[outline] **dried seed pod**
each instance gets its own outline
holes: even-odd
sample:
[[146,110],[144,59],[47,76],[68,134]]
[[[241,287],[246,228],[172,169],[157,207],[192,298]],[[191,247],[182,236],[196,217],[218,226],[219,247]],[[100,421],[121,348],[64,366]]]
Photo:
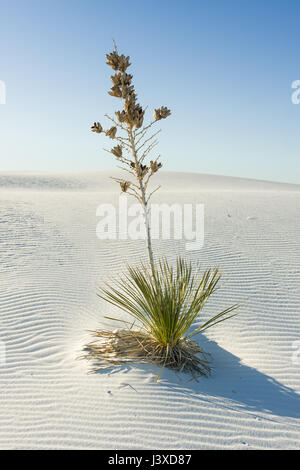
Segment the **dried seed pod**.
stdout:
[[112,67],[113,70],[118,70],[119,60],[119,56],[116,50],[115,49],[112,53],[106,54],[107,62],[105,63]]
[[122,54],[123,55],[119,56],[119,61],[118,70],[122,71],[120,72],[125,72],[127,68],[131,65],[129,61],[130,59],[130,57],[128,56],[126,57]]
[[115,112],[115,114],[117,118],[120,123],[124,122],[126,118],[126,114],[124,110],[120,111],[122,112],[119,111]]
[[136,102],[136,94],[132,92],[129,95],[126,99],[124,105],[126,116],[125,120],[131,127],[135,126],[137,128],[141,127],[143,123],[144,115],[144,111],[141,106],[137,103]]
[[126,57],[122,54],[120,57],[115,49],[112,53],[108,54],[106,54],[107,61],[106,63],[110,66],[111,66],[113,70],[118,70],[122,72],[125,72],[127,68],[131,65],[129,62],[130,56]]
[[119,86],[115,85],[114,85],[108,93],[112,96],[119,98],[122,97],[122,92]]
[[122,76],[122,83],[127,86],[131,84],[131,81],[133,77],[131,74],[124,73]]
[[121,86],[123,85],[128,86],[131,84],[132,76],[132,75],[126,73],[122,73],[120,72],[116,74],[111,76],[111,79],[114,85]]
[[92,132],[99,133],[100,133],[104,130],[103,129],[100,123],[98,122],[94,122],[93,126],[91,126],[91,128]]
[[146,165],[140,165],[140,175],[142,178],[148,173],[149,169]]
[[127,192],[127,191],[129,188],[131,184],[129,181],[122,181],[124,182],[120,182],[120,185],[122,192]]
[[130,165],[135,171],[138,177],[142,177],[142,178],[148,173],[149,169],[146,165],[140,164],[136,164],[135,162],[131,162]]
[[159,120],[163,119],[167,117],[171,114],[171,111],[166,107],[163,106],[157,109],[154,109],[154,118],[156,121]]
[[134,108],[136,105],[136,94],[132,91],[126,98],[124,105],[125,111],[128,112],[133,112]]
[[105,132],[106,135],[112,139],[114,139],[116,135],[117,129],[117,127],[116,126],[112,126],[110,129]]
[[138,128],[142,127],[144,118],[144,114],[145,112],[140,105],[136,105],[135,110],[135,124],[136,128]]
[[111,79],[114,85],[119,86],[121,86],[122,82],[121,79],[122,75],[119,71],[119,73],[117,73],[111,76]]
[[125,100],[128,97],[133,95],[134,93],[134,86],[132,85],[124,85],[122,88],[122,96]]
[[170,114],[171,116],[171,111],[166,107],[162,106],[160,109],[160,114],[163,119],[169,116]]
[[157,121],[161,119],[160,114],[158,109],[154,109],[154,114],[153,114],[155,121]]
[[153,174],[157,172],[162,166],[162,163],[150,160],[152,161],[150,161],[150,165],[151,173]]
[[119,145],[116,146],[111,149],[111,153],[113,153],[117,158],[121,158],[122,156],[122,147]]

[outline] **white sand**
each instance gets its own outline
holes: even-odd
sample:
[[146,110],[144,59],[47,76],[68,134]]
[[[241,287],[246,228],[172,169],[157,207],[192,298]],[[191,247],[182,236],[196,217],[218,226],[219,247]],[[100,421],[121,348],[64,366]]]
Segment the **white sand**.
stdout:
[[152,383],[159,370],[153,366],[134,366],[87,376],[87,362],[75,360],[82,346],[89,338],[88,329],[113,326],[102,317],[115,311],[95,296],[95,287],[112,275],[118,275],[126,261],[147,260],[143,241],[102,241],[96,238],[96,208],[101,202],[117,201],[118,191],[114,183],[108,180],[109,172],[85,174],[0,173],[0,339],[6,344],[6,364],[0,364],[0,448],[35,449],[59,448],[138,449],[284,449],[300,447],[300,353],[297,364],[292,362],[293,342],[300,341],[300,186],[194,174],[160,173],[165,188],[155,195],[155,202],[205,202],[205,247],[197,252],[185,252],[185,242],[177,240],[154,242],[156,253],[165,253],[172,262],[179,253],[194,261],[200,260],[204,267],[220,265],[224,272],[224,287],[206,307],[203,318],[213,314],[237,301],[246,301],[239,316],[212,329],[197,339],[207,352],[213,353],[213,376],[198,383],[187,381],[190,377],[165,371],[159,384]]

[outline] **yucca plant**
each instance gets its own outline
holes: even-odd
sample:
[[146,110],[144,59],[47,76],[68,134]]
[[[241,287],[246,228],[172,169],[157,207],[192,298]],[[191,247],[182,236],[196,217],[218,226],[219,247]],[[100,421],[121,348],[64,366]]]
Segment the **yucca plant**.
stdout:
[[[86,346],[87,358],[96,362],[95,369],[130,362],[149,362],[201,375],[207,375],[210,370],[207,356],[191,338],[196,334],[234,315],[229,315],[237,306],[230,307],[211,318],[192,332],[191,328],[209,297],[216,291],[220,276],[219,269],[207,270],[199,277],[199,272],[193,273],[191,264],[178,257],[176,267],[171,266],[167,260],[155,260],[151,240],[151,230],[149,216],[149,200],[158,187],[149,191],[149,181],[162,167],[159,156],[147,162],[150,153],[158,142],[155,138],[159,131],[154,132],[148,137],[148,132],[157,122],[170,116],[170,110],[164,106],[154,109],[153,120],[144,126],[145,111],[137,101],[137,96],[132,80],[132,75],[127,73],[131,57],[119,54],[115,44],[113,52],[106,54],[107,64],[116,72],[111,77],[113,85],[108,94],[123,101],[123,109],[115,112],[116,118],[106,115],[113,125],[105,131],[99,122],[94,122],[91,130],[97,134],[104,134],[118,144],[107,151],[118,161],[118,166],[130,174],[130,179],[113,178],[120,185],[121,191],[135,197],[143,208],[146,231],[146,238],[149,261],[149,266],[129,267],[127,273],[113,286],[108,286],[99,292],[99,296],[133,317],[133,324],[122,321],[126,328],[115,332],[104,330],[93,331],[96,340]],[[139,329],[132,329],[135,323],[139,323]]]
[[[95,332],[97,340],[87,346],[88,358],[98,362],[96,369],[118,364],[132,362],[149,362],[198,375],[207,375],[210,370],[209,362],[206,354],[202,350],[191,338],[195,335],[231,317],[230,313],[237,308],[237,305],[232,306],[214,316],[193,331],[191,328],[208,299],[216,291],[221,275],[218,268],[213,270],[207,269],[199,278],[199,270],[193,273],[192,265],[179,257],[174,268],[166,259],[158,261],[153,270],[146,265],[135,267],[128,266],[127,273],[113,285],[99,290],[98,295],[105,300],[129,314],[141,328],[135,330],[127,328],[116,333],[100,330]],[[127,325],[131,322],[109,317],[105,317],[111,320],[116,320]]]

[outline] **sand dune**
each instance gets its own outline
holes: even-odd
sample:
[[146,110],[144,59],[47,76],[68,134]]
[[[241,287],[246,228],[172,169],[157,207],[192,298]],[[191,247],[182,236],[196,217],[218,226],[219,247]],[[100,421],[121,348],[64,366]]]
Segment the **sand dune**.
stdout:
[[[116,184],[110,177],[124,177],[124,173],[120,170],[111,170],[109,171],[80,172],[64,173],[36,172],[0,172],[0,187],[8,189],[65,190],[103,191],[116,192]],[[188,192],[205,190],[210,191],[222,190],[237,191],[294,191],[299,192],[300,185],[265,181],[234,177],[227,177],[215,175],[203,174],[162,171],[155,176],[155,181],[162,186],[161,191],[175,191]]]
[[159,384],[153,382],[159,370],[153,366],[134,366],[88,375],[88,363],[76,359],[89,338],[88,330],[100,327],[116,328],[103,317],[116,311],[95,296],[95,288],[109,277],[117,276],[126,263],[147,259],[143,240],[99,240],[96,236],[96,207],[103,202],[117,202],[119,193],[115,183],[109,180],[110,172],[60,174],[7,172],[0,175],[0,339],[6,348],[6,362],[0,363],[0,448],[33,449],[97,448],[102,449],[292,449],[300,446],[300,356],[296,353],[300,345],[300,186],[197,174],[163,172],[156,179],[164,188],[154,196],[155,202],[205,203],[205,244],[201,250],[185,252],[185,240],[154,241],[155,253],[167,255],[172,262],[179,253],[194,261],[200,261],[204,267],[219,265],[224,272],[223,287],[202,313],[204,318],[238,301],[245,301],[239,316],[208,331],[197,340],[213,357],[213,373],[209,379],[191,383],[188,376],[165,371]]

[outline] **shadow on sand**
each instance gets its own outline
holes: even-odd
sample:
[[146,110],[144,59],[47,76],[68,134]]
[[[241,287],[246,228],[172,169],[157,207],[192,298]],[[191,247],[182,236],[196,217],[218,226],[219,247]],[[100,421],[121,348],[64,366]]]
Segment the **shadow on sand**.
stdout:
[[284,385],[275,379],[263,373],[252,367],[242,364],[239,358],[221,347],[215,341],[209,341],[206,337],[199,338],[201,346],[206,351],[210,353],[212,357],[212,374],[208,379],[202,378],[197,382],[192,380],[184,384],[191,392],[204,394],[209,398],[226,399],[239,405],[240,408],[246,411],[269,413],[275,415],[283,417],[300,418],[300,395],[290,388]]
[[[241,363],[239,358],[221,347],[217,343],[199,335],[198,341],[202,348],[212,356],[212,375],[208,378],[202,377],[197,381],[191,380],[189,375],[181,373],[175,373],[168,369],[164,369],[159,383],[162,388],[170,388],[174,391],[191,394],[196,398],[213,403],[217,402],[227,408],[237,408],[242,411],[267,413],[283,417],[300,418],[300,395],[291,389],[269,376]],[[146,364],[121,365],[114,369],[108,369],[96,372],[102,374],[114,374],[120,372],[126,373],[133,368],[143,373],[156,375],[161,371],[158,367]],[[135,381],[132,387],[138,392],[138,385]]]

